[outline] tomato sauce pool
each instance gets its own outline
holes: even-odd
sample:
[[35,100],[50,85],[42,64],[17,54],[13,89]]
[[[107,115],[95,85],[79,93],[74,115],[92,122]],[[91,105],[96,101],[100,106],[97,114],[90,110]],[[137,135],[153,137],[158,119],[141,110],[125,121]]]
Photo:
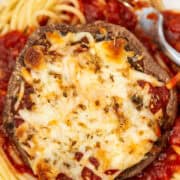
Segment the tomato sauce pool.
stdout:
[[168,41],[176,50],[180,52],[180,13],[176,12],[169,11],[165,11],[163,12],[164,18],[164,20],[165,34]]
[[[2,116],[6,93],[7,91],[8,82],[11,75],[12,71],[15,66],[16,59],[25,44],[28,36],[23,33],[17,31],[13,31],[1,37],[0,38],[0,125],[2,125]],[[21,173],[27,172],[26,173],[32,174],[31,170],[26,166],[23,164],[18,164],[12,157],[10,151],[11,153],[12,148],[11,144],[8,138],[6,137],[5,137],[4,133],[0,131],[0,135],[2,148],[7,156],[7,157],[14,167],[17,170]]]
[[[142,32],[136,30],[137,19],[134,13],[128,8],[121,3],[116,0],[110,0],[103,4],[103,1],[91,0],[79,0],[82,9],[85,15],[88,22],[91,22],[97,20],[104,20],[113,23],[121,25],[127,28],[136,34],[136,35],[142,42],[147,48],[152,55],[159,51],[159,47],[148,37]],[[177,154],[172,147],[175,145],[180,146],[180,117],[177,119],[172,131],[169,141],[168,148],[162,152],[158,159],[149,166],[140,174],[133,178],[133,180],[169,180],[175,171],[180,171],[180,155]],[[26,43],[27,37],[25,34],[17,31],[13,31],[1,37],[0,38],[0,124],[2,124],[2,114],[8,82],[13,69],[15,65],[15,61],[20,52]],[[173,47],[180,51],[180,14],[167,11],[163,13],[165,20],[164,25],[166,38]],[[4,144],[4,149],[9,157],[8,150],[8,148],[12,145],[8,144]],[[166,64],[170,63],[170,61],[162,52],[162,56]],[[18,170],[17,166],[18,165],[14,163],[15,168]],[[13,161],[10,156],[9,158],[13,165]],[[25,171],[22,166],[21,171]]]
[[136,17],[129,8],[123,5],[123,3],[122,3],[117,0],[109,0],[104,3],[103,1],[99,0],[79,0],[82,5],[81,6],[87,20],[87,22],[92,22],[96,20],[101,20],[112,23],[116,24],[121,25],[132,31],[135,27],[137,22],[137,18]]
[[13,31],[1,37],[0,38],[0,125],[2,122],[2,114],[5,98],[8,82],[13,69],[15,65],[15,61],[20,52],[24,46],[27,39],[27,36],[20,32],[17,31]]

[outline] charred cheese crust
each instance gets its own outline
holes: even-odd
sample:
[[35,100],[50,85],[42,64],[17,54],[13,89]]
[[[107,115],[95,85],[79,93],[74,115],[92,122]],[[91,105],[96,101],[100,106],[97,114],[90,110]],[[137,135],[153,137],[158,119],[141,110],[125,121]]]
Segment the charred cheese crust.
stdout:
[[[136,52],[126,50],[127,41],[121,38],[96,42],[95,38],[88,32],[79,32],[75,33],[71,32],[63,35],[57,31],[46,33],[46,38],[49,45],[48,49],[40,45],[33,46],[27,50],[24,60],[25,66],[20,70],[24,83],[20,85],[22,86],[26,83],[32,86],[33,92],[29,96],[33,104],[31,108],[18,106],[19,102],[14,104],[17,111],[16,115],[20,117],[25,121],[15,129],[15,135],[22,149],[27,154],[28,160],[34,172],[42,179],[55,179],[59,173],[63,173],[74,179],[83,179],[82,174],[83,167],[88,167],[98,176],[103,179],[112,179],[123,171],[145,159],[147,154],[151,149],[158,138],[156,128],[159,124],[163,116],[162,109],[155,114],[150,111],[149,107],[151,96],[148,83],[143,88],[139,86],[138,81],[143,80],[150,83],[155,87],[159,86],[164,86],[164,84],[152,76],[136,70],[132,67],[127,59],[135,57],[140,61],[144,58],[142,55],[136,54]],[[18,101],[22,99],[23,88],[21,86]],[[117,171],[113,174],[108,174],[104,172],[115,169]],[[77,160],[76,153],[81,153],[82,157]],[[134,97],[139,100],[134,102]]]

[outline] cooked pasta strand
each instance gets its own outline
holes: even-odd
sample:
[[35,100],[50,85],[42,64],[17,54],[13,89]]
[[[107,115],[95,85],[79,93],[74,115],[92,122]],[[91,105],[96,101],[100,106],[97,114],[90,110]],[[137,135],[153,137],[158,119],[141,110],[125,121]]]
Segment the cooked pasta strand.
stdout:
[[39,19],[42,19],[38,17],[47,17],[48,21],[48,23],[59,23],[57,22],[63,23],[74,24],[81,23],[85,23],[86,21],[84,16],[80,9],[80,6],[78,0],[24,0],[8,0],[2,4],[0,4],[0,34],[4,34],[10,31],[15,30],[19,30],[23,31],[27,29],[28,27],[33,28],[37,28],[40,24]]

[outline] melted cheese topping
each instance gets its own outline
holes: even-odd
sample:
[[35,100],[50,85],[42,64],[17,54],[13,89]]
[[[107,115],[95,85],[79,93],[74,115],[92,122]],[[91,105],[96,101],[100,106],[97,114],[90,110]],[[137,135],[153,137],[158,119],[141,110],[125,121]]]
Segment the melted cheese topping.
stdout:
[[[33,86],[34,90],[30,97],[34,105],[31,109],[21,108],[18,113],[24,121],[16,130],[16,136],[21,146],[27,154],[31,166],[35,174],[48,179],[54,179],[59,173],[63,173],[76,180],[82,179],[81,174],[83,167],[87,167],[104,180],[111,179],[116,175],[126,169],[136,164],[146,157],[146,153],[150,151],[154,142],[158,139],[156,133],[151,124],[157,124],[159,117],[151,113],[148,106],[149,106],[151,96],[148,92],[149,88],[148,85],[141,89],[137,82],[139,80],[144,80],[149,82],[155,86],[160,86],[163,84],[153,77],[133,69],[127,61],[128,57],[135,57],[135,52],[125,50],[126,41],[122,38],[115,41],[108,41],[96,42],[90,33],[85,32],[73,34],[69,32],[65,37],[56,32],[54,33],[47,33],[47,38],[51,44],[49,51],[44,57],[44,68],[40,70],[31,66],[30,70],[23,68],[22,75],[25,81]],[[112,169],[118,170],[114,175],[106,175],[104,172]],[[75,156],[77,152],[83,153],[81,159],[77,160]],[[139,98],[139,106],[133,102],[133,97]],[[78,43],[82,38],[86,38],[86,42]],[[91,163],[92,156],[98,163]],[[57,52],[53,57],[50,52]],[[86,44],[85,48],[80,45]]]

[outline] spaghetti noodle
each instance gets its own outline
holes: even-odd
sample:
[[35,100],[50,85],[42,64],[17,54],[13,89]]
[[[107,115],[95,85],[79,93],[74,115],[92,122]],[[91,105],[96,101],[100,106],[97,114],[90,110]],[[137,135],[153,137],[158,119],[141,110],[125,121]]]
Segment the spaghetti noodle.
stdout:
[[15,30],[19,30],[23,31],[27,29],[28,27],[33,28],[37,27],[42,24],[53,23],[66,23],[70,24],[85,23],[86,21],[84,16],[80,9],[80,6],[78,0],[23,0],[6,0],[8,1],[0,5],[0,34],[4,34],[10,31]]

